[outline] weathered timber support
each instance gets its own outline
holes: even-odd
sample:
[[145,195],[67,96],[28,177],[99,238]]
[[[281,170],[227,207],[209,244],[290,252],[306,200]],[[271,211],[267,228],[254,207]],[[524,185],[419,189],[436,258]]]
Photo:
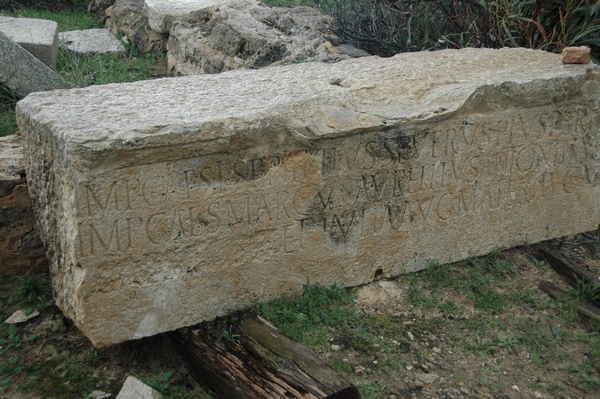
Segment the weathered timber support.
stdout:
[[[547,244],[540,245],[539,256],[545,260],[557,273],[564,277],[565,281],[572,286],[576,288],[582,285],[592,284],[596,286],[596,292],[599,292],[600,288],[600,281],[580,266],[576,264],[568,258],[561,254],[557,249],[553,248]],[[600,299],[592,302],[596,305],[600,305]]]
[[193,378],[201,384],[206,386],[223,398],[233,399],[240,398],[262,399],[291,398],[315,399],[319,398],[336,399],[348,399],[361,398],[357,388],[337,373],[307,348],[285,337],[274,327],[259,316],[246,315],[225,333],[226,338],[218,339],[193,328],[180,329],[169,334]]
[[600,308],[579,300],[569,299],[568,297],[568,293],[561,289],[548,282],[543,281],[539,284],[539,288],[546,293],[551,297],[555,299],[562,300],[570,304],[576,308],[580,313],[590,318],[600,321]]

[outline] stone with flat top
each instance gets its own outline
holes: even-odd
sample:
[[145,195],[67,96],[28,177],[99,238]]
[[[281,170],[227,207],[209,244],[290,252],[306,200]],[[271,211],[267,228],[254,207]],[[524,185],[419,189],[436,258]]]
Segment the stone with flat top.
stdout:
[[48,247],[57,306],[99,347],[187,326],[300,289],[306,284],[353,286],[426,268],[434,262],[447,263],[485,254],[490,251],[596,229],[600,221],[600,66],[562,64],[560,55],[525,49],[465,49],[401,54],[391,58],[366,57],[333,64],[311,63],[278,67],[32,94],[17,105],[18,122],[23,133],[29,184],[43,239]]

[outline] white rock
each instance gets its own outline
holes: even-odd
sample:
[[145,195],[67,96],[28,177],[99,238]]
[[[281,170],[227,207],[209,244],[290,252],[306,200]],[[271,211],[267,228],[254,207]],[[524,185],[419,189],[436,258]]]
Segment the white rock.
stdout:
[[19,324],[27,321],[36,317],[40,314],[37,310],[33,310],[29,315],[26,315],[24,310],[19,310],[15,312],[12,315],[4,321],[4,323],[9,324]]
[[107,29],[88,29],[86,30],[80,30],[61,32],[59,36],[60,38],[60,46],[78,53],[108,53],[121,54],[126,52],[125,48],[121,42]]
[[54,68],[57,60],[59,44],[58,33],[58,24],[53,21],[44,19],[22,18],[15,18],[0,15],[0,31],[12,40],[21,46],[50,68]]
[[112,395],[108,393],[101,391],[96,390],[94,391],[93,391],[87,396],[91,399],[109,399]]
[[0,32],[0,82],[13,91],[18,98],[22,98],[33,92],[52,90],[64,88],[68,87],[67,83],[61,78],[49,67],[28,51],[5,35],[4,33]]
[[128,376],[121,390],[115,399],[161,399],[161,394],[157,391],[134,377]]

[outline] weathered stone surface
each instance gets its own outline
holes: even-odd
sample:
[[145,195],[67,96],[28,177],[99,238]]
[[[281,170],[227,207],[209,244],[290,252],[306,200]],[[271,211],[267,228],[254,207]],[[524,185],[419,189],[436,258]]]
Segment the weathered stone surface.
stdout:
[[16,18],[0,15],[0,32],[4,33],[6,36],[24,48],[49,67],[54,68],[57,60],[59,43],[58,36],[58,24],[53,21],[41,19],[23,18]]
[[335,62],[359,56],[369,56],[366,52],[357,49],[350,45],[339,46],[342,40],[336,35],[337,27],[334,19],[313,8],[306,7],[288,8],[273,8],[253,0],[236,0],[222,4],[218,7],[208,8],[191,16],[180,18],[172,22],[167,47],[168,53],[168,69],[172,74],[183,75],[213,73],[242,68],[255,69],[270,65],[275,65],[314,61]]
[[577,46],[575,47],[567,47],[563,49],[562,53],[563,59],[563,63],[568,64],[585,64],[590,63],[591,59],[591,51],[590,47],[586,46]]
[[93,14],[97,17],[101,19],[105,18],[106,14],[105,11],[111,6],[115,3],[115,0],[84,0],[84,4],[88,13]]
[[141,53],[160,53],[165,52],[168,34],[164,33],[159,33],[151,29],[148,23],[148,19],[144,11],[144,0],[117,0],[114,4],[106,10],[106,27],[117,37],[126,37],[135,47]]
[[169,33],[173,21],[185,16],[192,16],[205,13],[207,9],[225,4],[228,0],[145,0],[145,6],[147,11],[148,23],[151,29],[159,33]]
[[85,30],[81,30],[62,32],[60,34],[60,46],[75,52],[82,53],[111,53],[120,54],[125,53],[125,48],[121,42],[107,29],[89,29]]
[[14,92],[17,97],[22,98],[32,92],[53,90],[67,87],[68,85],[51,69],[22,47],[0,32],[0,82]]
[[25,172],[21,143],[19,136],[13,135],[0,138],[0,273],[5,275],[24,274],[31,272],[48,271],[48,261],[38,231],[35,227],[34,214],[31,207],[31,200],[27,191],[27,186],[24,178]]
[[126,380],[121,390],[115,399],[160,399],[161,395],[160,393],[136,378],[129,376]]
[[368,57],[332,64],[314,63],[113,85],[31,95],[17,104],[17,118],[24,136],[27,173],[42,235],[50,250],[56,303],[98,347],[203,321],[301,287],[308,282],[351,286],[424,268],[433,261],[444,263],[479,255],[493,250],[598,228],[600,217],[600,67],[593,65],[563,65],[560,55],[524,49],[468,49],[403,54],[387,59]]

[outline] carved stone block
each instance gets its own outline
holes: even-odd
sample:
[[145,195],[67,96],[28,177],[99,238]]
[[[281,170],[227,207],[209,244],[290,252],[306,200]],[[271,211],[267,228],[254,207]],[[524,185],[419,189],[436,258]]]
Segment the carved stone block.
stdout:
[[351,286],[422,269],[435,261],[446,263],[484,254],[490,251],[595,229],[600,222],[600,68],[592,64],[563,66],[560,55],[524,49],[466,49],[404,54],[387,59],[371,57],[330,64],[315,63],[187,77],[32,94],[18,104],[17,112],[27,154],[27,174],[43,237],[49,248],[57,304],[98,347],[194,324],[315,283]]

